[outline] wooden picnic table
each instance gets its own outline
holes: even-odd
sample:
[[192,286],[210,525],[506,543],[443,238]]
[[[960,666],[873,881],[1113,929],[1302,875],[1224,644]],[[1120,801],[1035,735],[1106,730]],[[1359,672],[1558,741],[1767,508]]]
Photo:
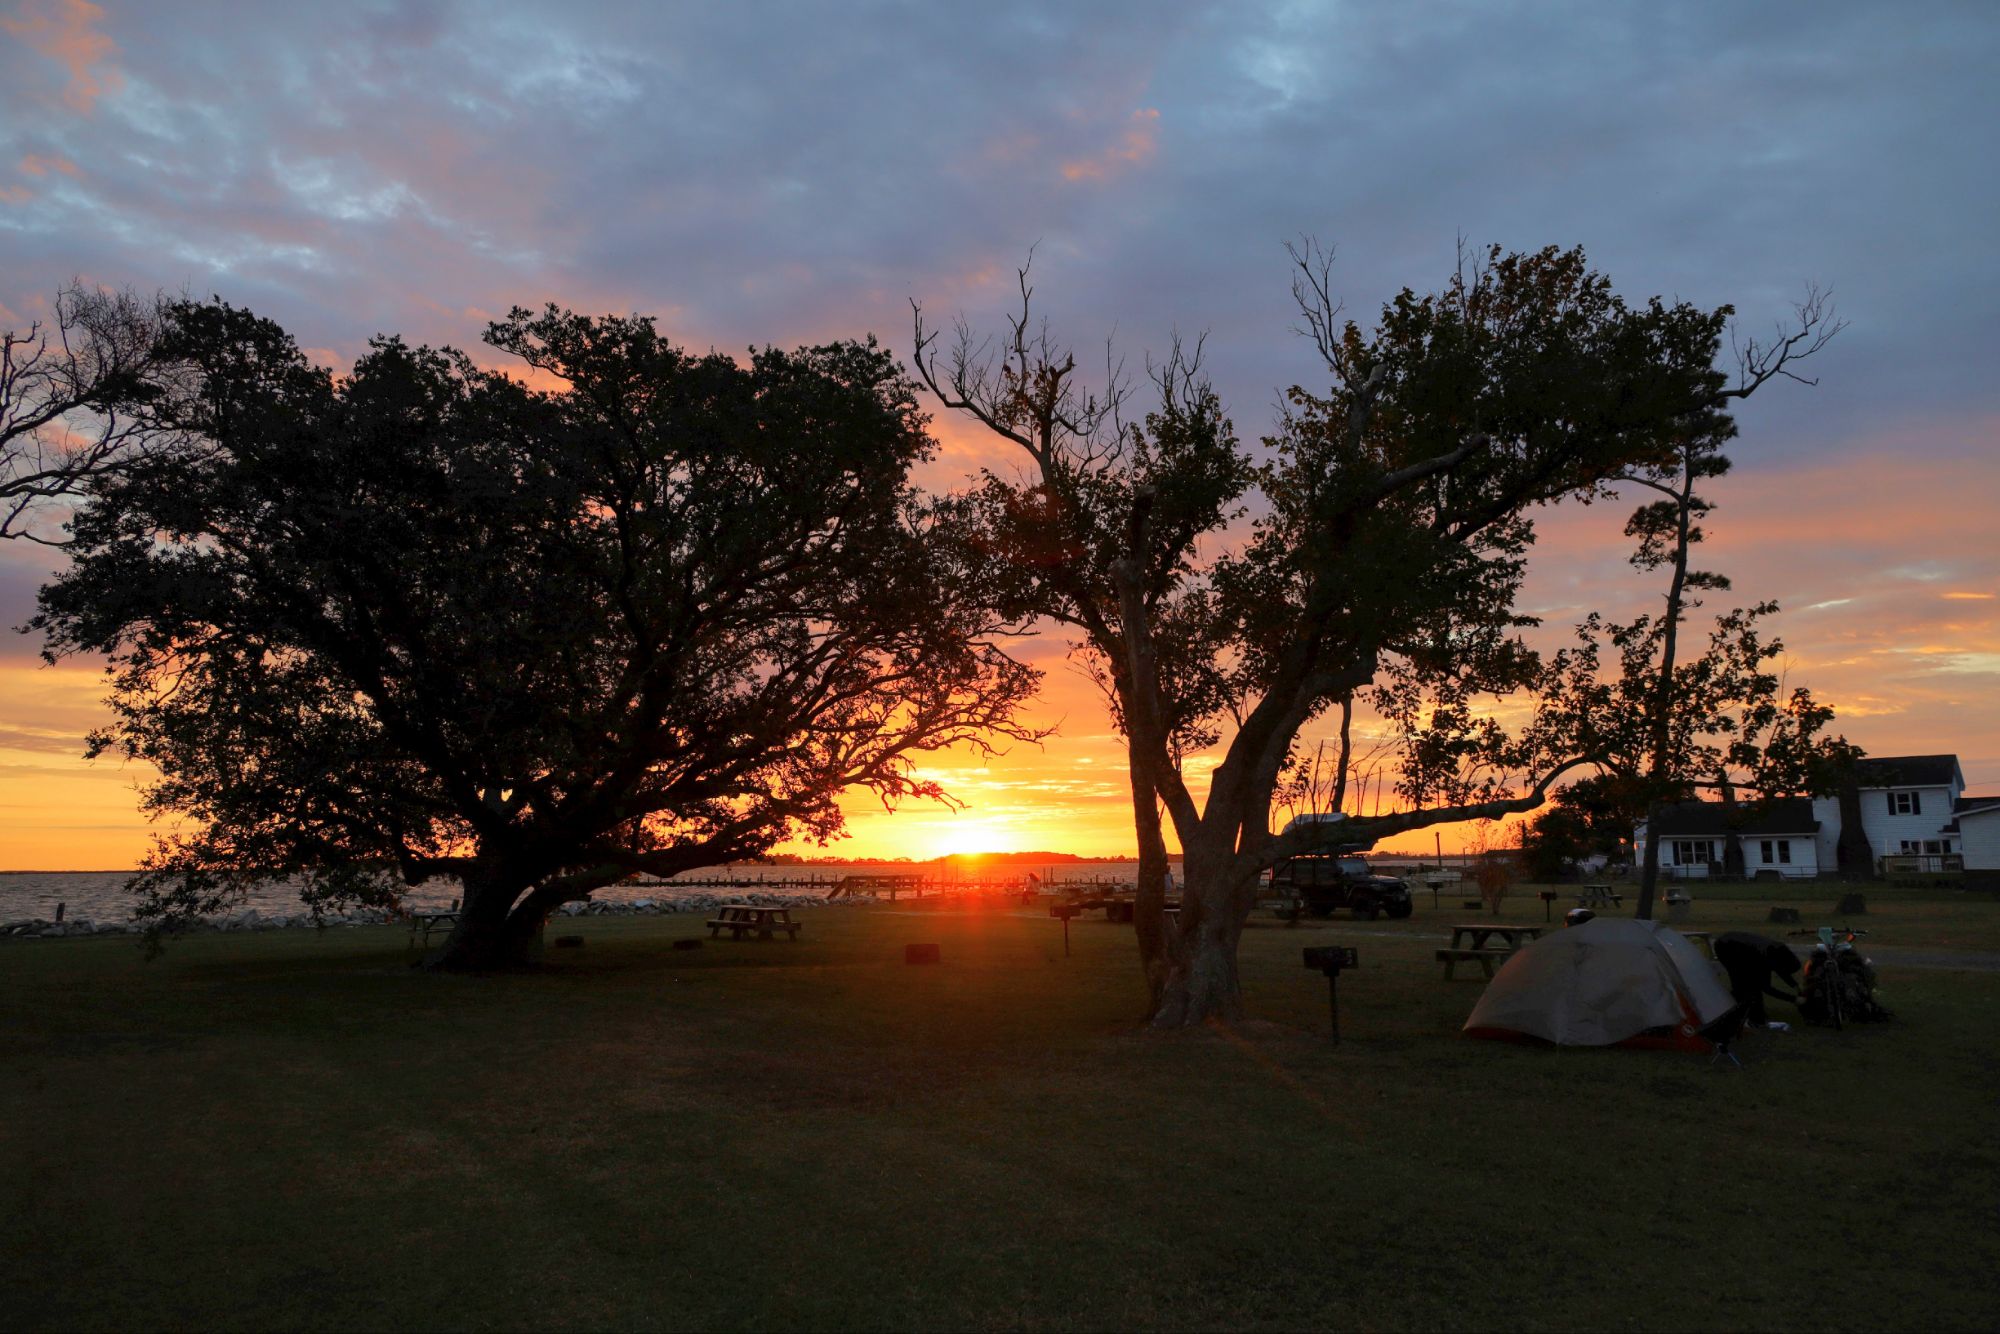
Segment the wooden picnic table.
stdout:
[[1454,924],[1452,941],[1454,948],[1484,949],[1490,938],[1497,936],[1504,940],[1507,950],[1519,949],[1530,941],[1538,939],[1545,929],[1542,925],[1532,924],[1524,925],[1484,922]]
[[733,940],[740,940],[748,933],[754,933],[761,940],[771,940],[776,931],[786,931],[795,942],[802,924],[791,920],[788,908],[745,904],[729,904],[717,908],[717,916],[706,921],[713,940],[724,929],[731,930]]
[[1611,884],[1585,884],[1580,887],[1580,892],[1575,895],[1578,907],[1601,907],[1622,906],[1622,894],[1615,891]]
[[454,899],[449,909],[412,910],[407,913],[410,924],[410,943],[414,946],[421,939],[422,944],[427,948],[432,932],[438,929],[445,929],[456,926],[459,916],[458,900]]
[[[1446,980],[1452,980],[1457,962],[1478,962],[1487,978],[1492,977],[1495,960],[1503,961],[1528,942],[1539,938],[1545,928],[1539,925],[1479,922],[1454,924],[1451,948],[1436,950],[1435,958],[1444,965]],[[1487,943],[1497,936],[1503,943],[1495,948]]]

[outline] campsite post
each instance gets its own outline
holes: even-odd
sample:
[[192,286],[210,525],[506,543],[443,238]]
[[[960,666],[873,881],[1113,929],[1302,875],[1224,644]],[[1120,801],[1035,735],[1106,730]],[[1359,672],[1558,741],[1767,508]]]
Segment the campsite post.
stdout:
[[1358,956],[1356,947],[1323,946],[1305,948],[1303,954],[1305,967],[1323,972],[1329,982],[1329,995],[1332,1044],[1339,1045],[1339,1034],[1337,982],[1339,973],[1345,968],[1358,967]]
[[1060,919],[1063,925],[1065,958],[1070,956],[1069,926],[1071,918],[1077,915],[1080,909],[1077,905],[1059,903],[1050,905],[1050,914]]

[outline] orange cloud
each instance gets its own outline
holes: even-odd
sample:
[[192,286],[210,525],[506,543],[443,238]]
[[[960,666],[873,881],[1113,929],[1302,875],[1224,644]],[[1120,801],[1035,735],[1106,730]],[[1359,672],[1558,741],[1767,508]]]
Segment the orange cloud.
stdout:
[[1957,591],[1949,591],[1939,595],[1945,600],[1974,600],[1981,601],[1994,600],[1996,595],[1989,592]]
[[71,78],[63,96],[66,103],[80,112],[89,113],[98,95],[115,89],[121,81],[116,70],[94,70],[117,50],[113,40],[93,27],[104,17],[103,7],[88,0],[28,0],[15,15],[0,18],[0,29],[13,35],[38,54],[66,65]]
[[80,173],[75,163],[61,156],[43,156],[35,154],[28,154],[22,158],[18,166],[23,173],[36,177],[42,177],[53,171],[74,177]]
[[1064,179],[1071,181],[1102,180],[1129,167],[1144,163],[1157,151],[1158,110],[1143,108],[1132,113],[1124,132],[1115,144],[1095,156],[1066,162],[1061,169]]

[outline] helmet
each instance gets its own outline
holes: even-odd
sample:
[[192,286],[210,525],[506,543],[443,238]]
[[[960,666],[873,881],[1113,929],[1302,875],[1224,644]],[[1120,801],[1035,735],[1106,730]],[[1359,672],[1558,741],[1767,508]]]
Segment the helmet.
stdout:
[[1594,919],[1595,913],[1587,907],[1579,907],[1566,912],[1566,925],[1574,927]]

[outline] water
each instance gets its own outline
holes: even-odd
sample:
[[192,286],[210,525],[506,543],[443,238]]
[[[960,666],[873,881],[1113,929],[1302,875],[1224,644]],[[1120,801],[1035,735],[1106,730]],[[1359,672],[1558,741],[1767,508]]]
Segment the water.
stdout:
[[[592,898],[604,902],[710,900],[729,891],[714,884],[719,880],[747,882],[741,892],[804,901],[823,899],[843,875],[923,875],[928,889],[946,888],[975,874],[916,863],[859,863],[797,867],[759,865],[711,868],[676,877],[674,881],[619,885],[596,890]],[[67,905],[66,920],[130,921],[134,900],[123,887],[131,872],[0,872],[0,923],[54,919],[58,903]],[[1055,881],[1093,879],[1133,881],[1137,873],[1134,862],[1066,863],[1049,868],[995,863],[977,875],[988,880],[1023,879],[1030,874]],[[254,886],[239,907],[254,909],[264,916],[294,915],[305,911],[295,883],[278,879]],[[456,880],[438,879],[404,893],[404,902],[411,908],[443,908],[462,894]],[[785,885],[767,882],[803,880],[812,883]]]

